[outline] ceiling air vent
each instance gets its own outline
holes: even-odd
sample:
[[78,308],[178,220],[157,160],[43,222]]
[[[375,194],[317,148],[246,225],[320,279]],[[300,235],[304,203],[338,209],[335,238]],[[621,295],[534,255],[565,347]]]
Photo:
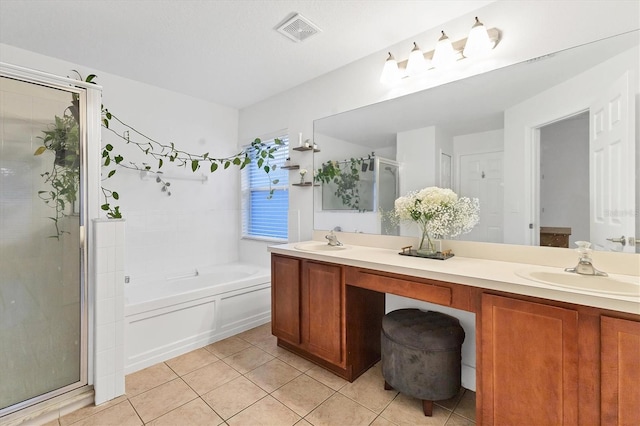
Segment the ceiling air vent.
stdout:
[[296,14],[291,18],[289,19],[277,28],[276,30],[288,38],[296,42],[304,41],[305,40],[321,31],[318,27],[300,14]]

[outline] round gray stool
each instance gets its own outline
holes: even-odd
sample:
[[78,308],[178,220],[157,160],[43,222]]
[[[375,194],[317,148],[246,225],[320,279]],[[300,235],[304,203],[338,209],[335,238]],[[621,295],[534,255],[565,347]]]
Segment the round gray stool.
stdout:
[[442,313],[415,309],[401,309],[390,312],[383,317],[381,335],[382,369],[386,390],[394,389],[406,395],[421,399],[425,416],[432,416],[433,401],[449,399],[459,392],[461,384],[461,348],[465,335],[458,319]]

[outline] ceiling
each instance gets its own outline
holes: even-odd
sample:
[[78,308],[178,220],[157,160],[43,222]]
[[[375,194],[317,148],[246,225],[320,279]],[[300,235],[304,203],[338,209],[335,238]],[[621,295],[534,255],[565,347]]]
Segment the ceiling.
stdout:
[[[326,0],[304,1],[278,0],[49,0],[0,0],[0,42],[88,67],[91,72],[102,71],[239,109],[253,104],[308,81],[479,8],[496,0]],[[274,29],[298,12],[323,30],[303,42],[295,43]]]

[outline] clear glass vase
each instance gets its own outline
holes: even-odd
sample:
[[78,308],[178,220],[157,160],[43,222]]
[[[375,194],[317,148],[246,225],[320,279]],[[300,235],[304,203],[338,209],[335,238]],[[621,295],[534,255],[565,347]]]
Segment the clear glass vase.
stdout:
[[426,227],[423,227],[419,246],[416,252],[421,255],[432,255],[437,253],[436,245],[434,240],[432,240]]

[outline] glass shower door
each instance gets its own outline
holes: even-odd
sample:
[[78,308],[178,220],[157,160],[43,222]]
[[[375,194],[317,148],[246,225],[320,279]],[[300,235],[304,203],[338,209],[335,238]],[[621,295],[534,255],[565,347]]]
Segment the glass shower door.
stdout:
[[83,284],[83,255],[81,242],[80,159],[82,137],[79,108],[83,93],[61,88],[48,87],[0,76],[0,416],[9,413],[86,384],[86,321]]

